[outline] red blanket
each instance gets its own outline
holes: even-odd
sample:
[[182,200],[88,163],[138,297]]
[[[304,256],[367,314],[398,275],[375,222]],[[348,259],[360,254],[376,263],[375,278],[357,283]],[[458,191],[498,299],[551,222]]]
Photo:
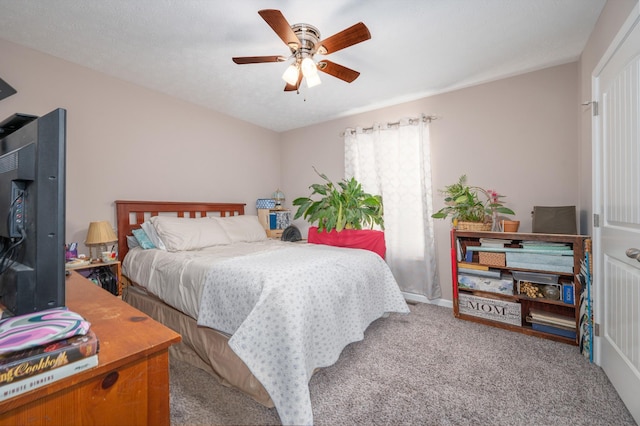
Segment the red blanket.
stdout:
[[308,234],[308,243],[323,244],[349,248],[359,248],[369,250],[375,252],[384,259],[386,252],[386,246],[384,236],[384,232],[376,230],[356,230],[346,229],[340,232],[333,230],[329,232],[324,231],[318,232],[318,227],[310,227]]

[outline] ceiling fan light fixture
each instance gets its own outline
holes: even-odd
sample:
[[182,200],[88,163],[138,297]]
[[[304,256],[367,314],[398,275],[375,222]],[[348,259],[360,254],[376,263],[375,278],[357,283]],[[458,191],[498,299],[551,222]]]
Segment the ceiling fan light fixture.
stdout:
[[310,88],[321,84],[321,80],[317,72],[313,74],[305,77],[307,85]]
[[282,76],[282,79],[290,85],[296,85],[297,83],[298,78],[299,74],[299,70],[295,64],[291,64],[285,71]]
[[317,75],[317,67],[315,63],[311,57],[306,57],[302,60],[301,64],[301,68],[302,72],[305,77],[309,77],[313,75]]
[[[284,88],[285,92],[298,92],[301,80],[306,78],[308,88],[321,84],[318,70],[349,83],[353,82],[361,73],[338,64],[323,59],[317,65],[313,59],[315,54],[323,55],[335,52],[370,39],[371,35],[367,27],[361,21],[327,38],[322,39],[319,30],[314,26],[304,23],[290,25],[280,10],[264,9],[257,12],[292,52],[289,58],[294,58],[294,63],[286,69],[281,78],[288,83]],[[287,60],[285,56],[273,55],[266,56],[232,57],[233,62],[237,64],[251,64],[273,62],[282,62]]]

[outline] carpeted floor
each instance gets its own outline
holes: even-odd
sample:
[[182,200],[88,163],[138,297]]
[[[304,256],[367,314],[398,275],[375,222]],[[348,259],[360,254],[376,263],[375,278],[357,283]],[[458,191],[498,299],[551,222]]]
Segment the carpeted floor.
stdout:
[[[454,319],[451,309],[425,304],[411,305],[411,314],[391,316],[374,322],[367,331],[364,340],[347,346],[337,363],[316,373],[309,383],[315,424],[320,425],[480,425],[636,425],[601,368],[588,362],[579,352],[577,347]],[[224,387],[206,373],[187,364],[171,361],[171,425],[280,424],[276,409],[267,409],[235,390]]]

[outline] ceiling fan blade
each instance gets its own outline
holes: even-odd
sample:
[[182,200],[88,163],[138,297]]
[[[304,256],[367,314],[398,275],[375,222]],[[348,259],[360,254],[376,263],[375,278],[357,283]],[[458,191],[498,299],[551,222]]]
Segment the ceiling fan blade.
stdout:
[[365,24],[360,22],[324,40],[322,40],[316,45],[320,46],[316,49],[316,53],[323,54],[330,54],[345,48],[367,40],[371,38],[371,34]]
[[295,85],[291,85],[287,83],[284,89],[284,91],[297,91],[299,88],[301,84],[303,77],[303,75],[301,71],[300,72],[299,70],[298,79]]
[[353,82],[361,74],[356,71],[346,67],[327,60],[323,60],[318,62],[317,66],[318,70],[324,72],[342,80],[349,83]]
[[283,15],[279,10],[269,9],[265,9],[258,12],[260,15],[281,39],[293,50],[297,50],[300,45],[300,41]]
[[277,62],[282,62],[287,60],[287,58],[283,56],[251,56],[249,57],[235,57],[231,59],[237,64],[249,64],[256,63]]

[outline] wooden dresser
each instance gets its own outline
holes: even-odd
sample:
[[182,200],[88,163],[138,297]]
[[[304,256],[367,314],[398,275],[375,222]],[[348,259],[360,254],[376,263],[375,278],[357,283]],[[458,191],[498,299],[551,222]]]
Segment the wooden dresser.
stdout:
[[0,402],[0,425],[170,425],[168,348],[182,339],[179,335],[73,271],[67,278],[66,295],[66,306],[81,315],[89,321],[100,342],[99,363],[97,367],[55,382],[48,386]]

